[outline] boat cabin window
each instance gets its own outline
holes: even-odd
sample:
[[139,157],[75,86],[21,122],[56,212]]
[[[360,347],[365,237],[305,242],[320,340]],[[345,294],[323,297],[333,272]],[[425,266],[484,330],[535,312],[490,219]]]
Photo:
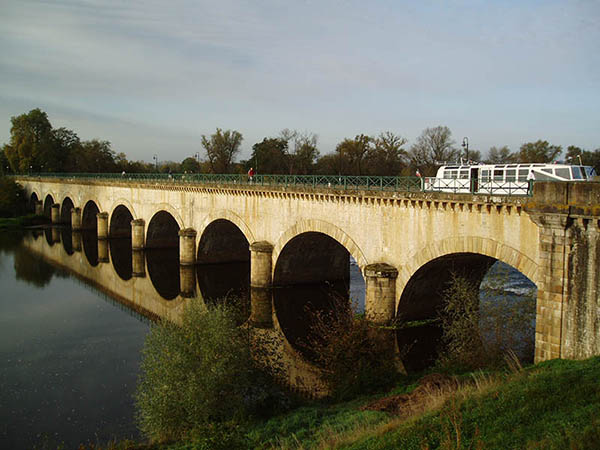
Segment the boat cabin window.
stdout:
[[489,182],[490,180],[490,170],[486,169],[482,169],[480,172],[481,181],[484,182]]
[[453,170],[446,169],[444,172],[444,178],[449,179],[456,179],[457,177],[457,170],[455,169],[451,169]]
[[495,169],[493,172],[493,177],[494,181],[503,181],[504,179],[504,170],[500,169]]
[[459,171],[461,172],[460,173],[459,178],[462,179],[468,179],[469,177],[469,170],[467,169],[463,169]]
[[594,168],[589,166],[586,166],[581,169],[585,169],[586,175],[587,175],[587,179],[591,179],[598,175],[597,174]]
[[584,175],[582,172],[580,167],[574,166],[575,167],[571,167],[572,175],[572,179],[577,180],[579,180],[584,179]]
[[567,180],[571,179],[570,175],[570,171],[568,167],[566,168],[559,168],[555,169],[555,171],[556,175],[562,178]]
[[518,181],[527,181],[527,178],[529,173],[529,169],[527,168],[523,169],[521,167],[518,171]]
[[517,181],[516,180],[516,169],[507,169],[506,172],[506,181],[511,182]]
[[540,170],[546,173],[553,174],[553,169],[551,168],[543,168]]

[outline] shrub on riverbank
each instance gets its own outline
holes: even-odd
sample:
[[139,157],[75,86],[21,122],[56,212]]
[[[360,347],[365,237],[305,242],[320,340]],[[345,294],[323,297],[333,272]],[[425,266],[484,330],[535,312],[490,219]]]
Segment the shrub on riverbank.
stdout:
[[48,219],[42,216],[38,216],[33,214],[23,216],[4,218],[0,218],[0,229],[16,230],[21,228],[44,224],[48,222]]
[[0,176],[0,217],[15,217],[24,213],[25,207],[25,195],[21,185],[17,183],[12,179],[5,176]]
[[503,366],[507,357],[513,360],[519,356],[525,358],[525,362],[532,362],[534,339],[535,301],[533,294],[506,296],[503,289],[508,283],[508,272],[500,271],[488,281],[492,293],[480,298],[480,287],[467,278],[455,274],[443,294],[443,307],[441,314],[443,332],[440,362],[443,366],[467,369],[485,368]]
[[321,370],[321,377],[329,387],[334,400],[344,400],[388,388],[398,380],[399,376],[397,355],[396,355],[394,330],[381,328],[373,325],[363,316],[354,316],[351,302],[343,298],[334,296],[330,300],[330,308],[323,310],[309,310],[311,324],[307,338],[302,344]]
[[199,300],[191,300],[186,307],[180,325],[165,320],[152,327],[144,345],[140,379],[136,394],[137,418],[141,431],[153,441],[173,440],[193,435],[195,430],[205,433],[211,430],[221,429],[218,424],[232,423],[245,417],[253,409],[252,401],[260,401],[263,397],[248,393],[256,391],[257,378],[243,330],[236,326],[234,310],[219,303],[207,310]]

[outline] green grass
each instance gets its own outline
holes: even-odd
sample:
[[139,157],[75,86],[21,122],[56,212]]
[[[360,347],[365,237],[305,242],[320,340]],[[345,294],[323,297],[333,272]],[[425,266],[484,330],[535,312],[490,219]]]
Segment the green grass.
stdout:
[[439,411],[428,414],[416,420],[400,424],[393,430],[380,434],[374,430],[352,444],[342,447],[354,449],[378,449],[469,448],[501,449],[542,448],[561,449],[565,448],[586,449],[598,448],[600,441],[600,356],[584,361],[572,361],[558,360],[546,362],[507,378],[505,383],[497,383],[462,400],[448,400]]

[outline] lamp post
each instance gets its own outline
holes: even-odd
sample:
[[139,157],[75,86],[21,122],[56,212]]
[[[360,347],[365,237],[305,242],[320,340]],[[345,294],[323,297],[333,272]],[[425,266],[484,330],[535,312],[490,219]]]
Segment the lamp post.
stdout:
[[156,172],[158,172],[158,159],[157,154],[154,154],[153,158],[155,163]]
[[468,152],[469,146],[469,142],[467,137],[464,137],[462,142],[462,146],[464,150],[465,148],[466,159],[468,163],[469,157],[469,150]]

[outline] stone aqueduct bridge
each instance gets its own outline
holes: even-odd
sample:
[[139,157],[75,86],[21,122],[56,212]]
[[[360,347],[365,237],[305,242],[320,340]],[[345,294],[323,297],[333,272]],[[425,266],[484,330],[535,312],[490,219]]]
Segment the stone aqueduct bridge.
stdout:
[[178,245],[182,265],[250,260],[252,288],[263,295],[253,293],[251,321],[260,327],[268,327],[273,315],[269,291],[273,287],[348,278],[349,253],[360,267],[366,282],[366,314],[371,321],[383,323],[397,316],[404,320],[415,320],[433,317],[439,305],[441,291],[453,272],[464,273],[479,282],[493,262],[500,260],[516,268],[536,284],[538,289],[536,321],[535,361],[557,358],[583,358],[600,353],[600,242],[600,183],[535,183],[533,197],[507,197],[419,192],[338,191],[329,189],[246,185],[201,185],[120,180],[94,180],[23,177],[17,177],[38,209],[52,215],[53,222],[70,222],[73,228],[94,228],[100,238],[131,235],[133,249]]

